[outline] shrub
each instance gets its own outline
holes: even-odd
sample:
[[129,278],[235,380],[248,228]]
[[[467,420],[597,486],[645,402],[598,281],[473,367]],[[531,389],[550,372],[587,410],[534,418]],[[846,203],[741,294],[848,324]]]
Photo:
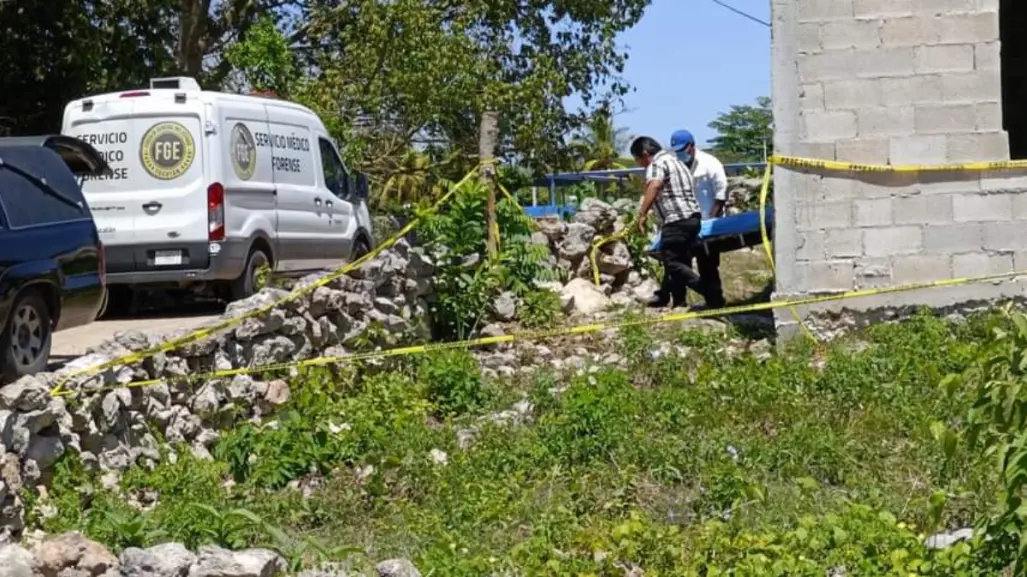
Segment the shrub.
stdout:
[[433,405],[440,416],[449,417],[466,413],[479,408],[484,404],[486,397],[477,360],[465,349],[453,349],[434,352],[426,356],[420,367],[418,377],[426,389],[428,399]]
[[522,297],[518,314],[519,320],[523,326],[532,329],[545,329],[554,327],[562,313],[562,304],[560,295],[548,289],[540,289],[526,292]]

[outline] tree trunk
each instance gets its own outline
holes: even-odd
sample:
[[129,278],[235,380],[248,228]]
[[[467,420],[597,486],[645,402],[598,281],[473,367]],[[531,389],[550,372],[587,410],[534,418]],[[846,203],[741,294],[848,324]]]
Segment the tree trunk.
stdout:
[[211,0],[181,0],[180,5],[179,37],[176,53],[179,71],[183,76],[198,77],[202,71],[203,59],[206,51],[207,37],[207,29]]
[[496,169],[494,162],[496,150],[498,146],[499,126],[499,116],[497,111],[487,110],[482,113],[479,128],[479,158],[482,163],[481,168],[481,173],[488,186],[487,217],[488,232],[487,237],[487,251],[489,258],[494,258],[498,255],[499,247],[499,233],[496,215],[496,189],[495,180],[497,176]]

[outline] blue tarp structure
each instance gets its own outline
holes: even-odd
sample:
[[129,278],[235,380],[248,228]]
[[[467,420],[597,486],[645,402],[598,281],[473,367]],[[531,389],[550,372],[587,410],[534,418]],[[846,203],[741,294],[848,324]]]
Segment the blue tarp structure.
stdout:
[[[724,252],[757,245],[762,242],[759,220],[759,211],[757,210],[715,219],[707,219],[702,222],[699,244],[705,251],[714,248]],[[573,215],[577,206],[557,203],[557,187],[586,182],[613,183],[622,182],[631,176],[644,174],[644,169],[638,168],[626,169],[549,174],[534,181],[533,186],[547,187],[549,191],[549,204],[525,207],[526,213],[534,218],[561,215]],[[724,164],[726,175],[731,176],[740,174],[747,169],[765,170],[766,163]],[[773,228],[773,206],[767,206],[765,224],[769,235]]]
[[[549,204],[525,207],[525,212],[534,218],[561,215],[571,215],[576,211],[576,207],[572,205],[557,202],[557,188],[585,182],[610,183],[622,182],[631,176],[644,174],[644,168],[636,168],[549,174],[535,180],[532,186],[548,188],[549,194]],[[766,163],[740,163],[723,165],[728,176],[738,175],[750,168],[762,170],[766,167]]]

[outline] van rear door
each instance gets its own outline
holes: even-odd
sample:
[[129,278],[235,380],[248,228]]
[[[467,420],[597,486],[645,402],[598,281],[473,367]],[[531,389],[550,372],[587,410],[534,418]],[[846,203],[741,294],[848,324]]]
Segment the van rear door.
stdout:
[[110,249],[108,262],[109,272],[181,269],[206,269],[209,264],[205,166],[207,162],[204,143],[204,105],[195,95],[172,90],[151,90],[103,96],[71,103],[65,115],[64,133],[78,137],[101,151],[113,170],[113,176],[87,179],[82,188],[93,212],[103,241]]

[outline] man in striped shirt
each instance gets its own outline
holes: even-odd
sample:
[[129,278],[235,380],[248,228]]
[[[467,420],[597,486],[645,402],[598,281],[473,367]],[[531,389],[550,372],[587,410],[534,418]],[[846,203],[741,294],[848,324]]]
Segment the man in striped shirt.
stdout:
[[693,257],[692,248],[700,232],[701,220],[701,210],[695,195],[695,183],[690,170],[678,160],[676,154],[665,150],[651,137],[638,137],[631,145],[630,150],[638,165],[646,169],[646,186],[638,217],[638,228],[644,233],[647,218],[651,208],[655,208],[661,223],[661,251],[663,256],[664,276],[661,286],[649,306],[658,308],[673,303],[674,308],[687,306],[685,296],[688,288],[706,297],[704,285],[699,276],[692,268]]

